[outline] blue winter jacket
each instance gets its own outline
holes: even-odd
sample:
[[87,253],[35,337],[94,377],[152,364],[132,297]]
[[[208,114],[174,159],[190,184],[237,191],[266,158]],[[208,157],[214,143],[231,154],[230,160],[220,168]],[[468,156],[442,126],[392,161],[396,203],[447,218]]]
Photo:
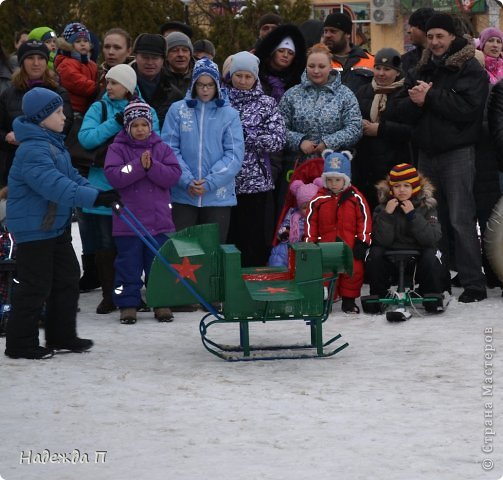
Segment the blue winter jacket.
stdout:
[[[244,143],[243,132],[238,112],[230,106],[226,95],[205,103],[191,97],[193,85],[189,89],[184,100],[176,102],[170,107],[160,136],[174,151],[182,170],[182,174],[178,183],[172,190],[172,201],[176,203],[187,204],[199,207],[219,206],[219,207],[236,205],[235,178],[241,167],[244,155]],[[203,196],[192,197],[188,192],[188,188],[194,179],[205,179],[207,192]]]
[[[122,129],[122,125],[114,118],[118,114],[123,114],[125,108],[130,101],[126,99],[114,100],[109,98],[106,92],[101,99],[105,103],[107,112],[107,118],[104,122],[102,119],[102,106],[100,101],[96,101],[90,106],[85,115],[78,136],[80,144],[86,149],[93,149],[103,144],[109,139],[116,136]],[[88,178],[89,182],[101,190],[111,190],[112,188],[106,178],[102,167],[92,166],[89,171]],[[112,215],[111,209],[104,207],[98,207],[84,210],[89,213]],[[153,118],[153,131],[160,134],[158,118],[154,109],[151,109]]]
[[355,145],[362,136],[362,119],[358,102],[352,91],[341,83],[341,76],[335,70],[330,76],[327,84],[320,86],[313,85],[304,72],[302,79],[302,83],[293,87],[286,91],[279,104],[279,109],[284,118],[287,129],[287,148],[294,153],[303,155],[300,149],[301,142],[305,139],[312,140],[316,142],[323,141],[327,148],[335,150],[347,149]]
[[[72,166],[70,157],[64,144],[64,135],[50,131],[28,121],[23,117],[18,117],[14,120],[13,127],[16,138],[20,143],[8,176],[7,226],[18,243],[47,239],[60,236],[71,223],[72,207],[92,207],[99,192]],[[42,228],[50,203],[56,204],[55,217],[49,227]]]

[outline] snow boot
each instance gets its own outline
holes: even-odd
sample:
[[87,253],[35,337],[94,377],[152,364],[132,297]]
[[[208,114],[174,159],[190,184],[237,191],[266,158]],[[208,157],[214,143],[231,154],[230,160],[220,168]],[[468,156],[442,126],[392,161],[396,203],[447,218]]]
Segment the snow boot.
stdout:
[[50,358],[54,356],[54,351],[48,348],[40,346],[35,346],[37,347],[26,348],[18,350],[13,350],[5,349],[5,355],[16,360],[21,358],[26,359],[34,359],[38,360]]
[[80,279],[79,284],[80,292],[83,293],[99,288],[101,284],[98,274],[95,258],[95,254],[84,254],[81,256],[83,275]]
[[98,314],[108,314],[118,309],[117,308],[114,303],[112,293],[113,293],[115,272],[114,267],[114,262],[116,253],[114,249],[108,249],[106,250],[100,250],[96,252],[96,265],[101,284],[102,294],[102,300],[97,307],[96,312]]
[[120,323],[123,324],[135,324],[137,320],[136,315],[137,309],[133,307],[134,308],[121,308],[120,311]]
[[91,349],[94,344],[92,340],[88,339],[84,339],[77,337],[70,340],[48,344],[47,343],[46,348],[56,351],[64,350],[76,353],[81,353]]
[[154,317],[160,322],[165,322],[165,323],[174,321],[173,320],[173,315],[171,310],[167,307],[158,307],[154,308]]

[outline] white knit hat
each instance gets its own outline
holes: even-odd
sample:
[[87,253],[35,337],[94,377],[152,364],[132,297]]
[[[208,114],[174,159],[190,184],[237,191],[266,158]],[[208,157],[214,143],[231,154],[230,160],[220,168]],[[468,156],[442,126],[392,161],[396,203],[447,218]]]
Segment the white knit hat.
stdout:
[[125,87],[130,93],[134,95],[137,83],[137,77],[136,73],[132,67],[126,64],[118,64],[110,69],[105,76],[106,79],[112,79],[116,81]]
[[294,52],[295,54],[295,45],[293,39],[290,37],[286,37],[276,46],[275,51],[279,49],[288,49]]

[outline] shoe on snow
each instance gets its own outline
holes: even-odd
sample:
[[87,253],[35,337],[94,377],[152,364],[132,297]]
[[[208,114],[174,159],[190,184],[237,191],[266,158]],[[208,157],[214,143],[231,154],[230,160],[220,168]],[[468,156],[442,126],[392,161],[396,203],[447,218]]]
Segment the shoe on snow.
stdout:
[[89,339],[84,339],[77,337],[73,339],[66,341],[52,343],[48,343],[46,347],[58,351],[67,351],[77,353],[81,353],[87,351],[93,347],[93,341]]
[[461,294],[458,299],[458,302],[465,303],[469,303],[478,302],[487,298],[487,294],[485,290],[478,290],[466,288]]
[[8,349],[5,350],[5,355],[11,358],[16,359],[35,359],[39,360],[46,359],[50,358],[54,356],[54,352],[52,349],[40,346],[16,350]]
[[154,317],[160,322],[168,323],[173,321],[173,314],[169,307],[158,307],[154,309]]
[[137,309],[135,308],[121,308],[120,311],[120,323],[123,324],[135,324],[137,320],[136,315]]

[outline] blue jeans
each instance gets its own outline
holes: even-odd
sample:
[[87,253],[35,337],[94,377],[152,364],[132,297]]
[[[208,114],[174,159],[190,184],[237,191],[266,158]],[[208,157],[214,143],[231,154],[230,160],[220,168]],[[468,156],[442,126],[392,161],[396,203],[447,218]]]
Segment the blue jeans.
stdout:
[[77,216],[82,246],[83,254],[93,254],[100,250],[105,250],[114,249],[115,246],[112,235],[112,215],[103,215],[83,212],[81,209],[77,209]]
[[424,151],[419,151],[418,162],[420,172],[431,181],[435,188],[435,197],[438,202],[438,208],[439,220],[442,226],[442,239],[439,245],[447,265],[449,265],[449,250],[448,225],[450,225],[460,283],[463,288],[485,290],[485,281],[482,271],[481,246],[477,235],[475,203],[473,192],[473,188],[475,172],[475,146],[469,146],[436,155],[427,155]]

